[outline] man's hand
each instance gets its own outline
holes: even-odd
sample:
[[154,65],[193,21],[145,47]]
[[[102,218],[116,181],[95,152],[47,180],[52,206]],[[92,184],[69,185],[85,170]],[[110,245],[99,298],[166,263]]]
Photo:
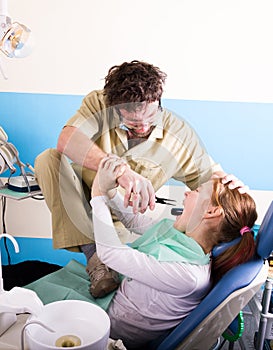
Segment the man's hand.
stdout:
[[238,189],[238,190],[241,194],[249,192],[249,187],[247,186],[240,180],[232,174],[227,174],[223,172],[217,172],[213,174],[212,178],[217,177],[221,177],[222,179],[222,183],[224,184],[228,184],[228,187],[231,189]]
[[117,180],[120,186],[125,189],[124,204],[126,208],[130,204],[133,208],[133,212],[135,213],[139,212],[144,213],[148,206],[152,211],[155,207],[155,194],[154,189],[150,181],[132,170],[128,166],[120,177],[119,175]]
[[223,176],[222,182],[223,184],[227,184],[228,182],[228,187],[231,189],[238,189],[238,190],[241,194],[250,192],[249,191],[249,187],[247,186],[240,180],[232,174],[229,174],[224,177]]
[[133,207],[133,212],[135,213],[139,212],[144,213],[149,205],[150,210],[153,210],[155,206],[155,193],[152,185],[150,181],[142,176],[131,170],[127,163],[121,158],[114,155],[110,155],[102,159],[99,165],[97,173],[93,182],[92,191],[92,197],[96,196],[107,195],[111,197],[113,192],[111,190],[116,188],[119,184],[125,191],[124,202],[125,208],[129,205]]

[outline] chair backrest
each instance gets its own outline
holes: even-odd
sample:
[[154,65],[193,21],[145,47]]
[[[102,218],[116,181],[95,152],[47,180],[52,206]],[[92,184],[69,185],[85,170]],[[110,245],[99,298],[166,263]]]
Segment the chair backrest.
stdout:
[[272,252],[273,242],[273,201],[272,201],[264,217],[259,230],[257,237],[257,252],[259,256],[265,259],[269,257]]
[[259,230],[257,237],[257,256],[250,261],[235,267],[222,277],[222,278],[196,308],[165,338],[157,348],[157,350],[171,350],[178,349],[201,350],[208,349],[216,343],[217,339],[228,327],[233,320],[260,288],[267,278],[268,264],[264,264],[264,259],[268,258],[273,250],[273,201],[267,211]]

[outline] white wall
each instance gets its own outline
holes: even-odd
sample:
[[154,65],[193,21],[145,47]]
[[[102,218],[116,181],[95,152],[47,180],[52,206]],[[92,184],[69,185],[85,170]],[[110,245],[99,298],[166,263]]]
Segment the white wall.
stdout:
[[23,59],[2,59],[9,80],[5,81],[0,78],[0,91],[31,92],[66,94],[84,94],[95,88],[101,87],[107,71],[112,65],[121,63],[126,60],[139,59],[155,64],[168,73],[168,78],[164,97],[169,98],[203,100],[273,102],[273,48],[272,43],[273,23],[272,19],[273,7],[273,0],[140,0],[136,1],[124,0],[8,0],[8,8],[12,19],[28,25],[32,30],[37,44],[31,56]]

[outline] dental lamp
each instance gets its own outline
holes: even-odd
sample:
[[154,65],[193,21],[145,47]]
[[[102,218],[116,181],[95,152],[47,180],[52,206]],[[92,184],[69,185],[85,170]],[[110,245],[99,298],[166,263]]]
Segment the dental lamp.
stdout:
[[24,25],[17,22],[12,22],[12,21],[8,14],[7,5],[7,0],[0,0],[0,49],[7,57],[12,58],[20,58],[25,57],[30,54],[31,50],[30,40],[31,34],[31,30]]
[[[34,170],[27,162],[27,165],[31,171],[32,170],[33,174],[30,175],[26,173],[25,169],[26,165],[22,163],[19,157],[19,153],[15,146],[12,143],[8,142],[8,137],[3,128],[0,125],[0,174],[4,173],[5,171],[9,169],[11,173],[7,184],[8,189],[19,192],[25,192],[38,191],[39,187],[34,177]],[[17,170],[15,166],[16,164],[21,172],[20,176],[11,177]]]

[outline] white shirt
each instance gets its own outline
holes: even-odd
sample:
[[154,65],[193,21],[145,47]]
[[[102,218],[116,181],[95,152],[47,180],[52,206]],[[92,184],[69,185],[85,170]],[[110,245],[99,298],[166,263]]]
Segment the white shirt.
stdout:
[[[122,244],[114,228],[106,197],[95,197],[90,201],[93,208],[93,216],[94,232],[98,256],[106,265],[125,276],[109,308],[108,313],[111,320],[111,338],[121,338],[125,344],[130,347],[142,345],[145,341],[156,338],[162,333],[175,326],[197,306],[210,289],[210,264],[204,265],[196,265],[178,262],[161,262],[150,256]],[[145,232],[147,228],[155,224],[153,220],[141,214],[134,215],[130,207],[124,208],[122,200],[118,193],[109,203],[113,212],[117,215],[120,220],[128,229],[141,234]]]

